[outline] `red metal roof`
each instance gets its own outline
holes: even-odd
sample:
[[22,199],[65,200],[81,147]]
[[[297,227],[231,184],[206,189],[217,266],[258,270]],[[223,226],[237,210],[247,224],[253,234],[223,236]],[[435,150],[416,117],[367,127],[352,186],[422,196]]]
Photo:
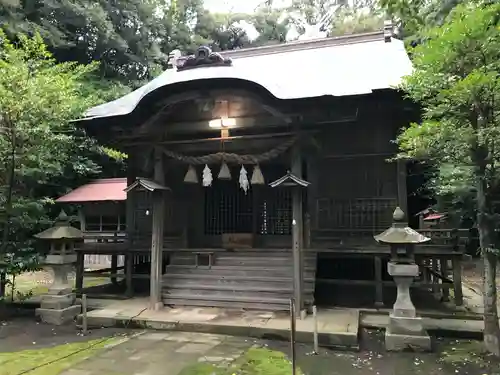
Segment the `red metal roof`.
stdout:
[[424,221],[431,220],[435,220],[443,218],[445,215],[446,214],[442,214],[434,213],[427,216],[423,219]]
[[56,202],[61,203],[95,202],[98,201],[122,201],[126,200],[126,194],[125,190],[127,186],[127,178],[110,178],[108,179],[103,179],[95,180],[85,185],[79,187],[67,194],[57,199]]

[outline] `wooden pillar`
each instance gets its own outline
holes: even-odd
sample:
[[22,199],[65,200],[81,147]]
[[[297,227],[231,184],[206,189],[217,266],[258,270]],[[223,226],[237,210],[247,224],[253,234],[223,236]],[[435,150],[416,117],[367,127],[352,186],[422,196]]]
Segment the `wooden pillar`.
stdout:
[[80,224],[80,229],[82,232],[86,232],[86,225],[85,210],[81,208],[78,211],[78,217]]
[[462,264],[461,260],[463,255],[455,255],[452,260],[453,264],[453,272],[454,294],[454,301],[456,306],[463,306],[462,278]]
[[400,208],[401,208],[406,215],[407,219],[409,218],[409,213],[407,209],[407,179],[406,162],[403,160],[397,160],[397,182],[398,204]]
[[[129,245],[128,249],[132,251],[135,246],[135,240],[134,236],[135,234],[136,206],[135,191],[133,190],[127,192],[125,212],[126,218],[126,230],[127,240]],[[133,294],[133,281],[132,276],[134,265],[134,257],[132,252],[128,252],[124,257],[124,267],[126,291],[126,296],[130,298]],[[129,156],[127,167],[127,187],[134,183],[137,177],[136,175],[137,167],[137,154],[138,150],[137,149],[126,150]]]
[[0,275],[0,298],[5,297],[6,287],[7,280],[7,276],[5,272],[1,272]]
[[77,296],[81,296],[83,288],[84,268],[84,262],[85,254],[81,251],[77,251],[76,269],[75,276],[75,284],[76,294]]
[[381,256],[377,255],[374,257],[375,285],[375,305],[377,308],[381,308],[384,306],[383,297],[383,290],[382,267],[382,261]]
[[117,269],[118,267],[118,257],[115,253],[114,255],[111,255],[111,272],[112,276],[110,278],[111,283],[114,285],[118,284],[117,283],[117,279],[116,275],[118,271]]
[[441,271],[442,281],[442,301],[445,302],[449,302],[449,290],[447,287],[443,287],[447,284],[447,280],[449,279],[449,274],[448,269],[449,271],[448,262],[448,258],[444,257],[443,256],[440,260]]
[[432,289],[434,297],[439,300],[441,297],[441,292],[439,284],[440,283],[439,272],[439,260],[437,257],[433,257],[432,260],[432,273],[433,287]]
[[[135,212],[136,208],[135,191],[131,190],[132,191],[127,192],[125,212],[126,218],[126,230],[127,236],[130,241],[133,241],[133,236],[135,229]],[[127,187],[134,183],[137,177],[136,174],[136,158],[132,157],[135,150],[129,155],[129,158],[127,168]]]
[[130,298],[131,297],[133,296],[133,285],[132,281],[134,261],[134,256],[132,252],[129,252],[125,257],[125,276],[126,292],[126,296]]
[[[300,187],[294,187],[292,194],[292,239],[293,247],[294,281],[294,290],[295,304],[297,311],[301,312],[304,308],[303,297],[303,234],[303,215],[302,192]],[[302,178],[302,161],[300,149],[300,144],[296,143],[292,148],[291,167],[291,172],[297,177]]]
[[[150,309],[158,310],[163,307],[161,296],[161,290],[163,242],[165,207],[164,190],[157,190],[153,192],[153,204],[152,233],[151,256],[150,294]],[[164,174],[163,155],[160,149],[155,149],[154,180],[158,183],[163,185],[165,178]]]

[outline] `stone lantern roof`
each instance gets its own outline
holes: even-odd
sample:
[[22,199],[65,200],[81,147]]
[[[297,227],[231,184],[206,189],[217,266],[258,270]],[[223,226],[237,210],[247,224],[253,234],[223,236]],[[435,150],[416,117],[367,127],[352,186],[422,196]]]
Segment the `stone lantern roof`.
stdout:
[[71,226],[69,218],[64,211],[62,211],[57,218],[55,225],[34,236],[36,238],[46,240],[74,239],[83,239],[83,232],[80,230]]
[[379,235],[374,236],[374,238],[377,242],[385,244],[417,244],[424,243],[430,241],[430,238],[427,237],[410,228],[405,220],[405,215],[401,208],[397,207],[393,214],[393,222],[392,226]]

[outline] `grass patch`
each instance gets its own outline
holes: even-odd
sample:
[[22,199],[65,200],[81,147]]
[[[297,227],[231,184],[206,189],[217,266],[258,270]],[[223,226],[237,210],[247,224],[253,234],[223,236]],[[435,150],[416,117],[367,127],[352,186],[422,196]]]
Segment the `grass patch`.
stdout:
[[489,373],[494,374],[500,374],[500,361],[492,355],[486,352],[482,342],[473,340],[469,341],[464,341],[459,340],[447,345],[441,353],[440,357],[440,361],[445,364],[451,365],[455,368],[471,367],[483,369],[488,369]]
[[[12,301],[19,302],[28,299],[35,296],[39,296],[48,293],[49,285],[39,285],[34,281],[29,281],[20,279],[22,280],[16,280],[15,289],[14,291],[15,295]],[[87,288],[110,284],[110,279],[106,277],[96,277],[94,278],[84,278],[83,288]],[[11,293],[11,289],[8,285],[6,292],[6,300],[8,301],[12,300]],[[72,287],[75,287],[74,283]]]
[[233,374],[226,369],[220,368],[212,364],[202,363],[196,363],[198,364],[191,365],[181,371],[180,375],[224,375],[228,374],[232,375]]
[[83,342],[73,343],[35,350],[27,350],[15,352],[0,353],[0,373],[3,375],[15,375],[39,366],[41,366],[33,371],[29,371],[29,375],[56,375],[84,360],[95,355],[116,339],[107,337],[106,339],[101,339]]
[[[222,368],[212,364],[200,363],[185,368],[179,375],[290,375],[292,372],[292,365],[284,353],[264,348],[251,348],[238,359],[228,368]],[[297,369],[297,374],[302,375],[301,369]]]

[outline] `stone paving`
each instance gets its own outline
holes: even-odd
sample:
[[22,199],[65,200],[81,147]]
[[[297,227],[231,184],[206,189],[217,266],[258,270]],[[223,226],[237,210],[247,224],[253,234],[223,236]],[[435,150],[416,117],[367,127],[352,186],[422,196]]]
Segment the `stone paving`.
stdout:
[[177,332],[159,332],[152,331],[141,333],[118,345],[108,349],[96,356],[83,361],[74,367],[61,373],[61,375],[177,375],[187,366],[200,362],[209,362],[219,366],[227,366],[236,359],[253,344],[253,340],[220,335]]
[[[159,311],[152,311],[147,309],[149,299],[137,298],[128,300],[111,302],[88,313],[88,325],[95,327],[107,327],[122,326],[163,330],[197,332],[262,338],[269,337],[288,339],[290,335],[290,316],[286,313],[277,313],[258,311],[233,310],[216,308],[184,307],[174,308],[166,307]],[[359,311],[354,309],[331,309],[318,311],[317,319],[319,340],[322,344],[338,347],[358,347]],[[309,343],[313,341],[314,318],[310,315],[304,319],[296,321],[296,341]]]

